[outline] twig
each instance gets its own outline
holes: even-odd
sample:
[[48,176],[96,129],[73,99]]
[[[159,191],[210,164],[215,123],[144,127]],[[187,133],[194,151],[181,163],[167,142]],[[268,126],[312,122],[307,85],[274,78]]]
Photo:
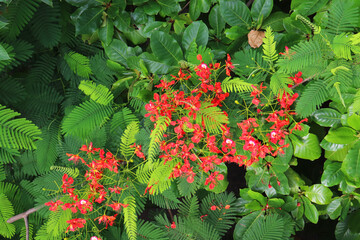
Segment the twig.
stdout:
[[35,207],[28,210],[24,212],[19,214],[12,217],[7,220],[7,223],[12,223],[18,220],[23,219],[24,219],[26,230],[26,240],[29,240],[29,227],[28,218],[27,218],[30,214],[35,212],[44,207],[46,206],[44,205],[40,205],[42,206]]
[[246,3],[247,7],[248,7],[252,4],[254,0],[250,0]]
[[302,84],[312,79],[317,75],[315,74],[305,79],[300,83],[298,83],[294,85],[291,87],[289,88],[292,89],[293,89]]
[[186,4],[187,5],[183,5],[185,6],[178,12],[178,14],[184,10],[190,3],[190,2],[189,0]]

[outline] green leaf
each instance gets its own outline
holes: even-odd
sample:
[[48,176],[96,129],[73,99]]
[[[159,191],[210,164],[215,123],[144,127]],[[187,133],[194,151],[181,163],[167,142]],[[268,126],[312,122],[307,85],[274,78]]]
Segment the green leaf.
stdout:
[[314,134],[310,133],[304,137],[300,137],[292,135],[290,135],[290,138],[292,142],[294,149],[294,156],[305,159],[311,160],[315,160],[321,157],[321,150],[317,136]]
[[306,34],[310,34],[311,33],[311,29],[306,25],[302,22],[297,20],[292,19],[291,17],[288,17],[283,20],[283,24],[285,29],[288,33],[292,33],[300,35]]
[[328,188],[321,184],[314,184],[305,191],[305,196],[311,201],[317,204],[322,205],[329,204],[331,200],[332,195],[333,195],[332,191]]
[[192,20],[196,20],[200,15],[202,13],[207,13],[210,9],[211,4],[211,0],[192,0],[190,1],[189,10],[190,16]]
[[347,124],[354,129],[358,131],[360,130],[360,116],[357,114],[355,113],[353,114],[349,117],[347,119]]
[[272,91],[276,96],[283,93],[284,89],[287,93],[292,93],[292,90],[287,85],[292,83],[292,81],[287,74],[281,73],[276,73],[272,75],[270,82],[270,87]]
[[264,206],[266,205],[267,201],[266,197],[264,197],[261,193],[255,192],[251,190],[250,189],[247,193],[251,198],[258,201]]
[[285,30],[284,29],[283,22],[284,17],[285,19],[289,15],[283,12],[279,11],[272,14],[267,18],[264,20],[261,28],[264,29],[268,28],[266,27],[271,27],[272,30],[276,32]]
[[330,219],[334,220],[338,218],[340,215],[342,210],[342,206],[341,201],[342,203],[342,198],[336,198],[327,206],[326,210],[328,215],[329,215]]
[[87,4],[86,6],[77,9],[71,16],[72,21],[76,24],[75,25],[76,35],[83,34],[92,34],[100,27],[103,10],[101,7],[91,7],[89,8]]
[[14,215],[14,210],[12,204],[4,193],[0,193],[0,235],[1,235],[7,238],[12,238],[12,237],[15,233],[15,228],[14,224],[10,224],[6,222],[8,219]]
[[253,20],[259,22],[259,20],[262,20],[267,18],[270,14],[272,10],[273,6],[273,0],[255,0],[252,5],[251,9],[251,13]]
[[74,52],[71,51],[64,56],[64,58],[73,72],[79,76],[82,77],[89,78],[89,74],[90,76],[92,73],[92,71],[90,67],[90,63],[89,59],[85,56],[81,54]]
[[321,126],[326,127],[332,127],[340,123],[341,123],[341,114],[337,111],[333,109],[329,108],[322,108],[320,109],[315,111],[312,115],[314,117],[314,121]]
[[100,84],[93,83],[92,81],[82,80],[79,86],[79,89],[83,91],[86,95],[90,96],[91,99],[100,104],[105,105],[109,104],[113,100],[114,96],[112,94],[109,89],[104,86]]
[[126,231],[127,235],[130,240],[136,240],[137,238],[137,223],[136,206],[136,202],[134,197],[133,196],[129,196],[125,198],[123,202],[125,204],[129,204],[128,207],[127,207],[123,209],[124,215],[124,219]]
[[129,47],[126,44],[126,43],[120,40],[116,39],[114,39],[110,45],[104,47],[106,54],[111,60],[121,63],[126,66],[126,62],[129,57],[135,55],[134,50]]
[[243,237],[249,230],[249,229],[253,227],[256,222],[259,218],[263,217],[263,212],[261,211],[256,211],[242,218],[238,222],[235,227],[234,234],[233,233],[234,240],[238,240],[243,239]]
[[358,141],[349,152],[345,158],[342,164],[341,169],[342,171],[345,175],[347,179],[346,180],[347,183],[352,186],[359,187],[360,185],[360,141]]
[[231,40],[235,40],[241,37],[247,35],[249,31],[246,27],[240,26],[234,26],[230,28],[228,28],[226,29],[224,33],[225,33],[225,36]]
[[184,32],[182,40],[182,45],[185,50],[189,50],[190,45],[194,40],[198,47],[199,46],[206,46],[208,41],[209,32],[207,26],[201,21],[196,21],[198,22],[194,22],[187,27]]
[[138,57],[142,58],[147,68],[151,73],[160,74],[166,74],[171,70],[169,69],[173,68],[165,63],[159,62],[159,60],[153,55],[147,52],[144,52]]
[[278,198],[272,198],[268,200],[268,203],[269,207],[275,208],[279,208],[283,206],[285,203],[286,202],[282,199]]
[[215,31],[216,36],[220,36],[224,28],[226,23],[221,14],[220,8],[218,4],[216,4],[212,9],[210,12],[208,20],[210,25]]
[[110,44],[113,38],[114,31],[114,27],[113,22],[109,19],[108,19],[105,26],[101,27],[99,30],[99,37],[102,42],[107,46]]
[[4,47],[0,44],[0,61],[8,60],[11,59]]
[[324,165],[326,166],[322,175],[321,179],[321,183],[328,187],[331,187],[339,184],[344,178],[343,172],[341,170],[341,166],[342,164],[338,162],[334,162],[327,160],[328,164],[325,163]]
[[308,16],[314,14],[324,6],[326,5],[329,0],[292,0],[291,3],[291,8],[296,14],[300,14],[304,16]]
[[174,38],[170,35],[164,32],[160,32],[156,31],[151,35],[150,42],[150,46],[154,54],[160,61],[169,65],[178,65],[178,62],[183,59],[183,53],[179,45]]
[[251,15],[250,11],[247,6],[243,2],[236,0],[221,0],[220,3],[220,10],[223,17],[227,23],[231,26],[244,26],[248,28],[250,28],[251,24]]
[[326,135],[324,139],[329,142],[339,144],[348,144],[358,139],[356,135],[356,131],[351,128],[347,127],[340,127],[335,129],[331,128],[327,135]]
[[169,16],[173,14],[177,13],[181,10],[180,3],[179,5],[178,0],[156,0],[157,3],[161,6],[161,10],[160,15],[161,13],[166,15]]
[[349,220],[348,224],[349,228],[352,233],[360,233],[360,223],[359,225],[360,219],[360,211],[358,208],[357,210],[349,215]]
[[315,224],[317,223],[319,218],[319,214],[316,208],[310,201],[310,200],[305,197],[301,197],[302,201],[303,200],[305,211],[305,215],[307,219],[311,222]]

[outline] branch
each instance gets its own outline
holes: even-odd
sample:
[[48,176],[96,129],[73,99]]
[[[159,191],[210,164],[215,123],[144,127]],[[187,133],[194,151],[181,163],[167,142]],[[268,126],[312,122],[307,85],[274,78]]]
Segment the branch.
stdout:
[[28,210],[24,212],[12,217],[7,220],[7,223],[12,223],[18,220],[23,219],[24,219],[26,230],[26,240],[29,240],[29,229],[28,218],[27,218],[30,214],[35,212],[39,210],[44,207],[45,207],[45,205],[41,205],[36,207],[35,207]]
[[247,7],[248,7],[252,4],[254,0],[250,0],[246,3]]

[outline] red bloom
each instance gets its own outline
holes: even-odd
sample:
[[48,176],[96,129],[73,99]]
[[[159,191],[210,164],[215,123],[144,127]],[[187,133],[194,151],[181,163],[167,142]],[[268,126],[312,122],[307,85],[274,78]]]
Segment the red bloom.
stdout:
[[210,182],[209,188],[210,190],[214,188],[216,183],[218,182],[216,181],[220,181],[224,179],[224,176],[217,171],[216,171],[212,173],[211,173],[209,177],[205,180],[205,185],[208,185]]
[[114,192],[118,194],[120,194],[120,193],[122,189],[123,188],[117,187],[119,186],[114,186],[114,188],[109,187],[108,189],[112,192],[110,193]]
[[212,205],[210,209],[213,211],[215,211],[217,208],[217,206],[213,205]]
[[84,226],[85,223],[86,225],[86,220],[81,218],[75,218],[77,219],[73,219],[66,221],[66,222],[70,224],[67,228],[67,233],[70,229],[70,231],[76,231],[78,227],[79,228],[83,228]]
[[188,76],[182,72],[182,69],[180,69],[178,73],[178,77],[177,77],[173,75],[171,75],[175,80],[179,81],[184,80],[188,80],[191,76],[192,75],[188,75]]
[[78,208],[82,214],[86,214],[86,213],[91,211],[93,210],[93,206],[92,203],[87,200],[81,199],[81,200],[75,203],[75,204]]
[[135,142],[134,144],[130,146],[130,148],[134,148],[135,146],[135,152],[134,152],[138,157],[144,159],[145,161],[145,156],[143,152],[140,150],[142,150],[142,146],[141,145],[137,145]]
[[160,88],[162,88],[162,91],[169,90],[170,90],[170,86],[174,85],[175,83],[175,81],[174,80],[170,82],[164,81],[165,80],[160,80],[161,83],[157,85],[155,85],[155,87]]
[[[63,182],[62,186],[63,190],[63,193],[69,192],[70,189],[68,189],[74,181],[72,177],[68,177],[67,173],[66,175],[65,173],[62,178],[62,182]],[[72,191],[71,192],[72,194]]]
[[109,216],[104,214],[104,215],[101,216],[94,219],[94,221],[98,219],[99,220],[99,224],[103,222],[105,225],[106,223],[106,228],[105,226],[106,230],[109,224],[111,227],[114,223],[115,218],[116,219],[117,214],[116,214],[113,216]]
[[80,149],[80,151],[85,151],[85,152],[94,154],[94,153],[99,151],[101,149],[99,148],[93,148],[93,144],[92,142],[88,145],[90,146],[83,145]]
[[120,211],[121,207],[125,208],[128,207],[129,204],[118,203],[112,202],[114,203],[107,205],[110,207],[115,211]]
[[47,206],[50,206],[49,210],[52,211],[56,211],[59,205],[63,204],[63,202],[59,200],[58,200],[55,202],[51,201],[44,204]]
[[70,157],[68,160],[68,161],[72,161],[76,164],[77,164],[78,160],[80,160],[84,163],[87,163],[82,159],[84,158],[82,158],[78,155],[66,153],[66,155]]
[[230,55],[228,53],[227,56],[227,60],[225,60],[226,65],[225,67],[226,71],[226,75],[231,76],[230,71],[230,69],[233,69],[234,67],[232,64]]

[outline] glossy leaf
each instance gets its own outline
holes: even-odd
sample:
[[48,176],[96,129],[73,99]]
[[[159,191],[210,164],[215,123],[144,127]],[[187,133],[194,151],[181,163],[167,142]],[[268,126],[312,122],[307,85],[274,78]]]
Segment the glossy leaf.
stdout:
[[317,223],[319,218],[319,214],[317,209],[310,201],[310,200],[305,197],[300,198],[303,200],[304,206],[304,213],[307,219],[311,222],[316,224]]
[[337,219],[340,215],[342,210],[342,206],[341,201],[342,203],[342,198],[338,198],[336,199],[335,199],[328,205],[326,209],[327,213],[332,220]]
[[0,44],[0,61],[9,60],[10,58],[7,52],[4,47]]
[[360,233],[360,223],[359,225],[360,219],[360,210],[358,209],[349,215],[349,220],[348,225],[351,232],[356,233]]
[[120,63],[124,65],[126,65],[127,58],[135,55],[134,51],[126,45],[127,44],[122,41],[117,39],[114,39],[110,45],[104,47],[106,53],[108,57],[112,60]]
[[167,64],[170,65],[177,65],[179,61],[183,59],[183,53],[179,45],[174,38],[170,35],[164,32],[154,32],[151,36],[150,41],[150,45],[154,55],[162,62]]
[[103,10],[101,7],[92,7],[88,8],[87,4],[86,6],[82,7],[77,10],[71,15],[71,19],[75,22],[75,25],[76,35],[83,34],[91,34],[93,33],[100,27]]
[[358,141],[349,152],[346,157],[342,164],[341,169],[342,171],[345,175],[347,179],[347,183],[352,186],[359,187],[360,185],[360,141]]
[[357,140],[356,133],[357,132],[353,129],[348,127],[341,127],[334,129],[330,129],[329,133],[323,138],[329,142],[339,144],[348,144],[356,140]]
[[314,184],[305,191],[305,196],[311,201],[315,203],[320,205],[324,205],[330,203],[332,195],[333,195],[332,191],[328,188],[321,184]]
[[301,158],[310,160],[314,160],[318,159],[321,155],[321,150],[317,136],[314,134],[310,133],[304,137],[299,137],[291,135],[290,136],[294,149],[294,156]]
[[264,206],[266,205],[266,197],[265,197],[260,193],[250,190],[247,193],[251,198],[258,201]]
[[257,220],[259,218],[263,216],[263,212],[261,211],[256,211],[244,217],[236,224],[233,237],[234,237],[234,240],[238,240],[243,239],[243,237],[249,230],[249,228],[251,228]]
[[319,10],[326,5],[329,0],[292,0],[291,3],[291,8],[296,14],[300,14],[304,16],[308,16],[311,15]]
[[251,12],[251,13],[253,20],[258,22],[261,19],[266,19],[270,14],[272,10],[273,6],[273,0],[256,0],[252,3]]
[[357,114],[352,114],[351,116],[347,118],[347,124],[354,129],[358,131],[360,130],[360,116]]
[[287,32],[296,34],[300,35],[305,34],[310,34],[311,32],[310,28],[299,20],[295,20],[290,17],[288,17],[283,19],[283,23],[284,27]]
[[329,161],[324,170],[323,174],[321,178],[321,183],[328,187],[334,186],[339,184],[344,178],[343,172],[341,170],[341,164],[342,163]]
[[211,4],[211,0],[192,0],[190,1],[189,10],[190,16],[192,20],[196,20],[200,15],[202,13],[207,13],[210,9]]
[[219,5],[218,4],[214,6],[210,12],[209,17],[209,23],[211,27],[215,30],[215,34],[219,37],[221,33],[225,27],[225,21],[222,16],[221,13]]
[[284,18],[288,17],[288,14],[280,11],[278,12],[272,13],[269,17],[264,20],[261,28],[264,29],[268,28],[266,27],[271,27],[272,30],[275,31],[275,32],[284,30],[283,21]]
[[114,32],[114,26],[112,21],[110,20],[108,20],[105,26],[100,28],[99,31],[99,37],[100,39],[106,46],[110,44],[112,40]]
[[315,111],[312,116],[314,117],[314,121],[321,126],[328,127],[332,127],[337,124],[340,124],[341,122],[341,114],[337,111],[333,109],[329,108],[322,108],[320,109]]
[[182,45],[184,49],[188,50],[190,46],[190,45],[194,40],[198,47],[199,46],[206,46],[208,41],[209,32],[207,26],[201,21],[196,21],[198,22],[194,22],[191,24],[185,29],[184,34],[182,40]]
[[220,10],[223,17],[227,23],[231,26],[244,26],[248,28],[250,27],[251,23],[251,15],[250,11],[247,6],[243,2],[235,0],[221,0],[220,3]]

